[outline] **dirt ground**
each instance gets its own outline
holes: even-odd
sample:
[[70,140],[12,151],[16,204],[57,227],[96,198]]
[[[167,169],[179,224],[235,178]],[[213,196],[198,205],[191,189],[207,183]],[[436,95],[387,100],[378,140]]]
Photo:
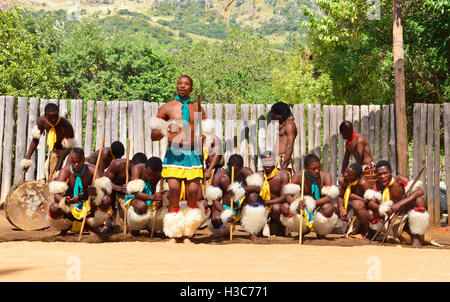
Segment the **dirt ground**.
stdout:
[[239,228],[234,232],[233,241],[212,237],[206,229],[198,231],[191,245],[169,243],[167,238],[157,237],[150,239],[149,232],[143,231],[139,237],[121,234],[107,236],[83,235],[81,242],[77,240],[78,234],[70,234],[64,237],[58,236],[57,232],[44,230],[38,231],[22,231],[17,229],[6,220],[4,211],[0,211],[0,281],[115,281],[212,282],[216,281],[271,282],[308,281],[407,281],[450,281],[450,227],[431,228],[431,237],[445,247],[425,246],[421,249],[415,249],[395,243],[388,243],[382,246],[376,243],[369,246],[368,241],[353,239],[345,239],[341,234],[331,234],[325,239],[317,239],[315,234],[308,234],[303,244],[299,245],[298,238],[273,236],[269,238],[258,238],[254,243]]

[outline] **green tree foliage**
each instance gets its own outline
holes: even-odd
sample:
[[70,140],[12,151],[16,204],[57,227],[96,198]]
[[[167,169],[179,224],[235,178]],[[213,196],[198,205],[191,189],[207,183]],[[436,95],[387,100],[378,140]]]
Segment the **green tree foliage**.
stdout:
[[[315,14],[308,7],[303,6],[304,12],[310,18],[306,24],[309,29],[308,38],[311,45],[315,63],[318,68],[329,75],[333,83],[333,94],[337,101],[356,104],[369,103],[390,103],[394,100],[392,28],[392,1],[381,0],[380,18],[369,18],[371,5],[367,0],[317,0],[316,3],[323,14],[319,16]],[[444,0],[406,1],[403,9],[404,23],[405,70],[406,84],[406,98],[408,103],[419,102],[442,102],[448,96],[449,86],[448,73],[449,51],[448,45],[449,33],[449,24],[448,20],[450,3]]]
[[21,12],[18,8],[4,12],[0,9],[0,94],[7,95],[31,97],[61,98],[65,96],[61,78],[59,76],[53,60],[44,48],[39,47],[39,40],[37,36],[28,32],[20,25],[21,19]]
[[273,80],[272,85],[274,90],[274,94],[280,99],[287,103],[293,104],[300,103],[309,103],[332,104],[334,99],[332,92],[332,84],[331,80],[327,74],[317,72],[314,66],[311,62],[308,54],[308,50],[298,46],[289,51],[285,63],[277,68],[273,72]]
[[271,103],[275,101],[271,85],[272,79],[272,70],[281,60],[280,52],[271,49],[267,41],[256,37],[250,36],[248,32],[244,32],[235,28],[222,43],[213,44],[202,41],[189,44],[175,54],[175,60],[178,74],[188,74],[193,78],[195,93],[200,93],[209,103]]

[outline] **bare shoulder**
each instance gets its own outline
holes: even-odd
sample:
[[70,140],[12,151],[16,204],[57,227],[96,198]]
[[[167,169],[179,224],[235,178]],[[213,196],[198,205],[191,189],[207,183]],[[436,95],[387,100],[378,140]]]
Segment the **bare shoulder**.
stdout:
[[88,163],[86,163],[87,168],[90,174],[93,175],[95,171],[95,165]]
[[396,178],[396,182],[400,182],[407,183],[409,180],[410,179],[402,175],[398,175]]
[[294,120],[292,120],[287,122],[284,128],[287,133],[294,134],[296,135],[297,133],[297,127]]
[[40,116],[37,121],[37,127],[42,130],[44,129],[47,124],[47,120],[44,116]]
[[57,180],[60,181],[65,181],[67,179],[71,172],[71,165],[67,165],[61,169],[59,174],[58,175]]
[[253,170],[248,167],[243,167],[242,169],[242,173],[246,176],[252,175],[253,174]]
[[302,183],[301,182],[302,173],[300,172],[298,172],[294,174],[292,178],[292,182],[298,184]]
[[359,182],[359,186],[364,187],[362,188],[366,188],[371,187],[371,185],[367,178],[365,177],[361,177]]

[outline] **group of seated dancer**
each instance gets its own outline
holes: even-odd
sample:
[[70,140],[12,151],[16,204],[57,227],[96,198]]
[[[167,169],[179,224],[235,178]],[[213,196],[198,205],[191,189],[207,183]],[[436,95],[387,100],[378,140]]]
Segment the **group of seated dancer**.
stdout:
[[[171,242],[188,243],[202,224],[215,236],[226,236],[238,223],[252,240],[267,233],[268,224],[276,227],[276,235],[290,236],[290,232],[306,234],[314,231],[319,239],[333,232],[339,219],[349,223],[351,208],[360,223],[360,237],[365,238],[385,226],[386,219],[394,213],[408,214],[413,246],[420,246],[430,223],[421,181],[414,183],[402,175],[394,176],[389,162],[383,160],[374,165],[367,138],[353,130],[352,122],[344,121],[340,126],[340,133],[346,141],[346,149],[337,185],[333,184],[331,174],[321,170],[320,157],[310,153],[303,159],[303,171],[296,171],[292,161],[293,143],[297,134],[296,126],[288,105],[280,102],[272,106],[270,118],[280,121],[278,158],[271,150],[260,155],[262,170],[256,171],[244,166],[243,156],[232,154],[225,165],[221,141],[215,134],[214,121],[206,119],[204,109],[190,99],[193,83],[189,75],[178,78],[176,98],[160,107],[156,116],[150,119],[151,139],[157,141],[168,138],[168,147],[163,159],[139,153],[134,154],[131,159],[122,158],[125,152],[122,142],[114,142],[108,147],[98,150],[86,158],[83,149],[76,147],[72,125],[68,120],[59,116],[58,107],[53,104],[47,105],[32,134],[33,138],[22,166],[26,171],[31,165],[30,159],[44,133],[48,133],[47,143],[50,149],[47,180],[55,201],[50,205],[48,214],[50,225],[64,234],[70,230],[79,233],[82,219],[86,217],[87,228],[94,232],[105,231],[105,224],[115,225],[115,217],[122,207],[125,226],[132,235],[138,236],[142,230],[155,231],[168,237]],[[202,131],[200,137],[195,130],[200,119]],[[101,159],[95,173],[95,166],[99,153]],[[351,155],[356,162],[349,165]],[[65,165],[63,163],[65,155],[69,155]]]

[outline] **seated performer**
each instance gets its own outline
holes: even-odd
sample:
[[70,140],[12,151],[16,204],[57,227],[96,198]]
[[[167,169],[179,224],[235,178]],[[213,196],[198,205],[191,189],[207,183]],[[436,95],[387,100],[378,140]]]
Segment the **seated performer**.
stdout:
[[[206,199],[213,201],[211,217],[208,228],[212,232],[218,236],[224,236],[229,233],[231,223],[240,221],[244,229],[249,232],[252,241],[265,225],[266,220],[265,209],[263,205],[263,201],[259,194],[260,189],[263,183],[262,177],[247,167],[243,167],[243,157],[237,154],[232,154],[228,160],[227,169],[223,169],[214,176],[211,184],[206,190]],[[249,199],[244,208],[244,200],[246,197],[246,192]],[[231,177],[232,169],[234,169],[234,178],[233,183]],[[231,198],[233,198],[233,209],[231,209]]]
[[161,159],[157,157],[150,157],[145,164],[140,164],[134,165],[131,174],[131,179],[127,186],[127,193],[130,194],[125,197],[125,207],[128,208],[127,222],[133,236],[138,236],[141,229],[148,229],[152,225],[148,225],[154,213],[155,209],[160,209],[162,206],[162,192],[157,192],[157,185],[161,179],[162,163]]
[[[395,178],[392,174],[392,169],[390,163],[382,160],[377,163],[376,168],[377,177],[376,184],[376,190],[381,193],[372,197],[369,206],[373,212],[369,216],[374,229],[378,230],[381,226],[380,217],[384,216],[388,217],[397,212],[401,214],[408,214],[408,223],[410,232],[412,236],[412,247],[421,247],[424,239],[424,235],[429,227],[429,215],[426,209],[426,202],[424,198],[424,192],[422,188],[423,182],[417,181],[412,188],[414,182],[403,176],[399,175]],[[406,197],[405,194],[411,187],[411,191]]]
[[[96,232],[110,217],[109,213],[111,201],[110,195],[113,191],[109,178],[96,176],[94,186],[91,186],[95,169],[95,166],[85,163],[84,150],[75,146],[70,153],[70,160],[71,164],[63,168],[60,172],[57,179],[49,184],[49,190],[54,196],[55,202],[50,205],[48,214],[50,225],[56,229],[61,231],[62,236],[69,230],[76,232],[80,232],[82,219],[87,215],[86,225]],[[90,203],[88,203],[88,197],[92,197]]]
[[[163,162],[162,177],[167,181],[169,188],[169,203],[168,212],[164,217],[163,227],[165,235],[171,238],[170,242],[177,242],[190,243],[190,239],[204,221],[204,211],[198,208],[197,202],[201,193],[201,186],[200,182],[203,177],[203,168],[201,158],[201,151],[197,146],[201,140],[200,135],[195,132],[194,122],[198,124],[205,115],[204,111],[199,104],[190,100],[190,94],[193,89],[193,82],[189,76],[183,75],[178,80],[176,88],[177,94],[175,99],[165,104],[159,109],[156,117],[152,118],[150,125],[152,130],[151,137],[154,141],[161,140],[164,136],[168,136],[168,147]],[[184,181],[186,189],[187,208],[180,210],[180,200],[181,186]],[[200,117],[196,117],[200,112]]]
[[[44,109],[44,116],[38,117],[37,125],[33,128],[32,133],[33,140],[31,142],[25,158],[21,162],[21,166],[26,172],[33,162],[30,159],[32,155],[38,146],[41,135],[47,132],[47,144],[49,147],[50,152],[45,164],[45,176],[48,183],[55,178],[56,171],[59,171],[62,167],[65,159],[75,145],[76,147],[76,142],[74,138],[74,131],[70,122],[65,118],[60,116],[58,106],[52,103],[48,103]],[[66,167],[69,163],[67,161]]]
[[[294,231],[299,230],[299,223],[295,223],[299,219],[296,214],[301,212],[304,217],[302,230],[306,230],[302,233],[305,234],[313,229],[315,231],[318,238],[323,238],[332,231],[337,222],[338,217],[335,212],[336,210],[331,201],[339,196],[339,188],[331,183],[331,174],[320,170],[320,159],[314,154],[308,154],[304,160],[305,177],[304,184],[304,200],[295,199],[293,202],[294,196],[288,193],[285,197],[289,200],[290,206],[290,213],[287,218],[282,211],[281,220],[290,230]],[[292,179],[292,183],[300,186],[302,182],[302,173],[295,174]],[[296,196],[300,191],[299,187],[295,192]],[[291,185],[286,187],[291,190]]]
[[278,143],[279,147],[278,153],[280,157],[280,169],[287,170],[289,166],[293,164],[292,159],[294,144],[297,134],[297,129],[294,118],[290,109],[289,105],[283,102],[278,102],[273,105],[268,115],[268,123],[272,120],[277,120],[279,123],[279,139]]
[[355,162],[361,165],[363,170],[362,175],[374,186],[376,178],[375,166],[371,152],[369,143],[367,138],[361,134],[353,130],[353,124],[349,121],[345,121],[340,124],[339,130],[343,138],[346,139],[346,145],[343,162],[342,161],[341,172],[339,178],[339,183],[342,183],[344,175],[349,163],[350,156],[353,155]]
[[[127,194],[126,175],[126,166],[128,160],[128,174],[131,178],[131,172],[133,167],[138,164],[145,164],[147,160],[147,156],[143,153],[139,152],[132,157],[131,161],[124,158],[119,159],[112,161],[105,173],[105,176],[111,180],[113,193],[111,196],[112,199],[111,204],[113,211],[113,216],[111,217],[116,217],[118,210],[123,218],[123,212],[124,211],[120,212],[122,208],[121,204],[116,208],[116,201],[123,200]],[[112,222],[112,226],[115,227],[115,221],[113,218]]]
[[285,195],[284,188],[290,181],[289,173],[285,170],[278,170],[276,166],[274,154],[270,151],[266,151],[261,155],[263,169],[260,173],[264,179],[264,182],[260,194],[265,202],[265,205],[270,207],[270,218],[279,223],[280,228],[277,228],[279,232],[277,235],[286,236],[286,231],[280,220],[281,210],[282,206],[286,207],[289,212],[289,204],[285,200]]
[[[98,167],[98,169],[102,174],[104,170],[105,171],[114,160],[119,159],[124,155],[124,148],[123,144],[119,141],[116,141],[112,143],[110,147],[104,147],[102,150],[102,154]],[[98,155],[99,150],[98,149],[87,158],[87,162],[95,165],[98,157]]]
[[367,201],[364,197],[367,190],[371,190],[372,186],[368,180],[361,175],[362,171],[361,165],[357,163],[354,163],[348,167],[344,174],[343,182],[340,186],[340,193],[338,199],[338,203],[339,216],[342,221],[350,222],[348,214],[349,207],[351,206],[354,211],[354,215],[360,220],[362,231],[361,238],[366,238],[369,233],[368,208]]

